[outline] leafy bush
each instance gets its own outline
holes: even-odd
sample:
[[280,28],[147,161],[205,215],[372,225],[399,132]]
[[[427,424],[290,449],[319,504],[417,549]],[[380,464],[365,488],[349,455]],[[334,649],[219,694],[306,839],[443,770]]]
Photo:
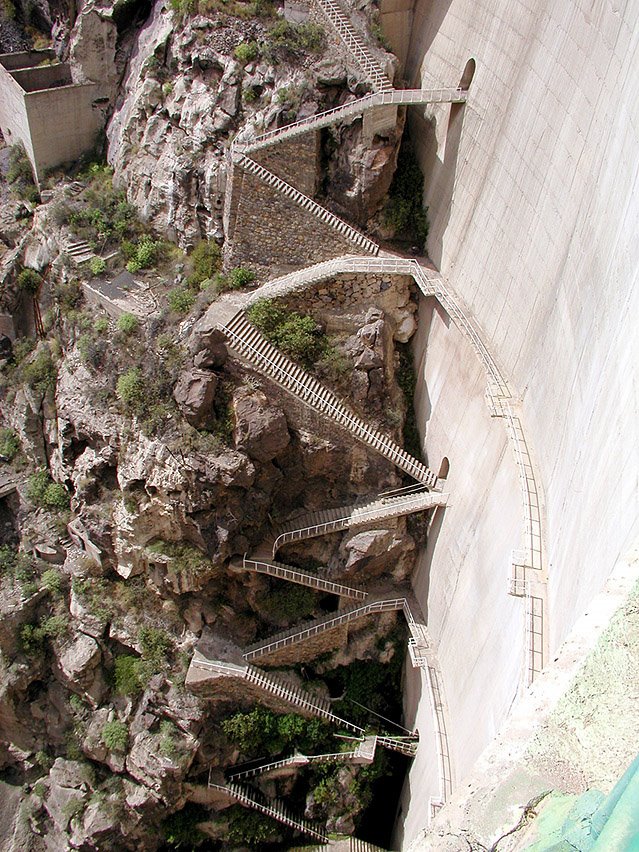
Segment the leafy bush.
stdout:
[[59,306],[60,310],[63,315],[68,315],[79,308],[83,300],[83,294],[82,287],[79,281],[74,279],[66,283],[60,283],[55,285],[54,290],[54,297]]
[[10,147],[7,174],[7,181],[19,197],[25,200],[36,203],[39,199],[39,195],[33,174],[31,163],[24,148],[21,144],[17,144]]
[[[202,282],[213,277],[219,270],[221,266],[221,254],[219,245],[216,242],[203,240],[196,245],[189,257],[189,261],[192,269],[192,271],[188,278],[188,284],[190,288],[196,291],[200,289]],[[186,312],[177,310],[172,307],[177,313]]]
[[313,366],[327,350],[328,342],[324,332],[312,317],[302,315],[278,305],[275,301],[262,299],[251,305],[247,313],[249,319],[265,336],[273,344],[293,359],[308,367]]
[[107,332],[109,327],[109,319],[106,317],[100,317],[95,320],[94,327],[94,331],[98,334],[103,334]]
[[176,727],[170,720],[163,720],[160,725],[160,740],[159,747],[160,753],[169,758],[173,758],[177,755],[179,750],[176,741],[176,737],[178,732]]
[[27,623],[22,626],[20,633],[20,640],[23,651],[30,655],[40,653],[44,647],[44,643],[47,638],[59,638],[68,630],[68,620],[66,616],[62,615],[56,615],[47,618],[38,623]]
[[64,487],[60,484],[53,482],[49,474],[46,470],[41,470],[29,477],[27,487],[27,496],[35,505],[45,509],[56,510],[68,509],[69,505],[69,495]]
[[17,283],[19,288],[25,292],[35,295],[42,284],[42,276],[34,269],[27,267],[21,271],[17,277]]
[[119,720],[112,720],[104,725],[101,735],[101,739],[110,751],[121,752],[125,752],[129,734],[127,725]]
[[222,721],[222,728],[228,739],[236,745],[242,753],[246,755],[267,753],[275,756],[286,749],[298,748],[304,752],[312,752],[319,748],[325,747],[331,736],[329,728],[319,719],[308,720],[296,714],[277,714],[259,706],[247,713],[239,712]]
[[259,45],[254,41],[250,42],[243,42],[236,47],[234,53],[236,59],[241,62],[246,64],[256,59],[259,54]]
[[245,267],[236,267],[229,272],[228,276],[229,287],[232,289],[240,289],[249,285],[255,280],[255,273],[251,270]]
[[409,143],[401,145],[396,171],[388,193],[388,201],[383,213],[386,224],[394,230],[396,237],[413,241],[422,249],[425,244],[428,233],[427,211],[423,207],[424,178],[416,156]]
[[62,586],[62,578],[60,572],[57,570],[52,568],[43,573],[41,579],[41,586],[55,596],[60,593]]
[[247,846],[259,848],[263,848],[264,844],[272,843],[280,837],[281,827],[275,820],[268,816],[258,812],[249,810],[238,805],[229,810],[229,820],[228,839],[230,843],[243,847]]
[[312,22],[297,24],[281,19],[272,27],[268,30],[265,50],[271,59],[281,56],[298,57],[304,54],[317,54],[323,51],[326,41],[324,30],[321,26]]
[[142,414],[146,405],[145,384],[141,371],[135,367],[129,370],[118,378],[116,386],[116,394],[123,404],[125,408],[129,413]]
[[123,251],[131,256],[126,265],[127,270],[131,273],[135,273],[141,269],[148,269],[154,266],[157,262],[163,245],[162,241],[155,241],[148,235],[143,235],[138,241],[132,248],[125,249],[125,245],[123,243]]
[[13,429],[7,428],[0,428],[0,457],[6,461],[12,461],[20,450],[20,442],[17,434]]
[[140,675],[140,658],[132,655],[123,655],[116,657],[114,665],[114,681],[116,692],[122,695],[135,696],[143,691],[143,684]]
[[21,369],[21,376],[24,382],[34,390],[44,394],[55,389],[57,374],[57,369],[52,359],[50,349],[46,347],[39,351],[34,359],[23,365]]
[[161,540],[148,546],[148,550],[152,553],[167,555],[171,559],[172,565],[172,570],[178,573],[200,573],[210,569],[211,563],[205,554],[197,548],[185,542],[169,542]]
[[210,817],[209,811],[203,806],[191,803],[187,803],[185,807],[165,819],[162,825],[165,840],[169,849],[191,850],[211,839],[197,827],[199,823],[207,821]]
[[89,265],[91,273],[95,276],[101,275],[106,269],[106,262],[102,257],[94,256],[90,261]]
[[190,290],[182,287],[173,289],[168,293],[167,298],[171,311],[179,315],[185,315],[191,310],[196,300],[196,295]]
[[283,587],[273,588],[263,602],[263,608],[269,615],[277,621],[298,619],[310,615],[315,609],[317,602],[316,593],[310,588],[299,585],[284,584]]
[[137,330],[138,326],[138,320],[136,316],[130,313],[124,313],[117,319],[117,327],[119,331],[128,336]]

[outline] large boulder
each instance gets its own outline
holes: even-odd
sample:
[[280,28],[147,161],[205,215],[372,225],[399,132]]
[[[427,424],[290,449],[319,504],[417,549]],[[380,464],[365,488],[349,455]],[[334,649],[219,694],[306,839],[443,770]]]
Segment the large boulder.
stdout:
[[234,394],[233,403],[235,418],[234,440],[237,448],[244,451],[251,457],[260,462],[267,462],[273,459],[288,446],[290,439],[287,422],[283,412],[270,404],[263,393],[241,388]]
[[189,423],[196,428],[202,428],[211,422],[213,416],[213,403],[218,382],[217,376],[212,372],[193,367],[183,372],[178,379],[174,391],[174,397],[180,409]]

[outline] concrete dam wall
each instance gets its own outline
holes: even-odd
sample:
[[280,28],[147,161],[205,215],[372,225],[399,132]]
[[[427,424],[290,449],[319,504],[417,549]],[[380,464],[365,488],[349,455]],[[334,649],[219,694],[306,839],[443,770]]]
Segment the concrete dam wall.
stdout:
[[[513,388],[539,486],[543,527],[545,651],[550,664],[563,640],[638,539],[639,428],[636,373],[639,356],[638,219],[639,44],[639,4],[561,0],[523,3],[458,0],[418,0],[412,9],[401,3],[382,5],[383,20],[396,53],[405,60],[404,75],[411,87],[469,84],[468,104],[410,108],[409,127],[425,174],[430,223],[429,255],[476,318],[496,361]],[[453,785],[458,789],[526,686],[526,617],[524,599],[507,594],[514,551],[520,546],[523,525],[521,487],[503,421],[492,416],[484,398],[486,375],[474,351],[435,301],[422,304],[416,363],[420,380],[417,401],[429,465],[436,470],[444,455],[448,460],[451,499],[443,521],[434,520],[427,552],[423,553],[413,582],[437,646],[448,715],[447,737]],[[406,688],[407,713],[420,730],[422,744],[407,782],[399,823],[403,846],[408,845],[436,808],[441,786],[423,674],[408,673]]]

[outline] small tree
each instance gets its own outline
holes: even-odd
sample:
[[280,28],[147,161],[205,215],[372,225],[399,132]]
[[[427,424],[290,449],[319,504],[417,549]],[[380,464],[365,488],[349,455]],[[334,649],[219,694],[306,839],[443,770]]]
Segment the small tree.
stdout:
[[17,283],[20,289],[25,292],[34,295],[37,293],[43,280],[41,275],[34,269],[26,267],[19,274],[17,278]]

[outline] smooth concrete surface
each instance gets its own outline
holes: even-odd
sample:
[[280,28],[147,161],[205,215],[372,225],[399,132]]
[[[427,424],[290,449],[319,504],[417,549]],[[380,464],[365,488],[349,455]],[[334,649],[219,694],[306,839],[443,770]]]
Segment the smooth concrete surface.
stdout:
[[[520,688],[525,664],[524,600],[507,595],[512,550],[520,545],[523,529],[520,486],[503,419],[491,417],[485,398],[486,374],[471,346],[434,299],[421,300],[418,339],[414,353],[417,378],[416,406],[419,424],[425,424],[429,466],[436,471],[445,455],[450,465],[445,490],[451,495],[447,506],[431,526],[427,547],[421,554],[413,580],[414,590],[427,618],[429,630],[436,643],[447,711],[447,730],[454,786],[463,778],[504,720]],[[402,829],[409,838],[428,822],[429,800],[440,798],[440,785],[426,681],[418,689],[415,672],[408,675],[405,702],[407,720],[420,731],[420,746],[401,802],[406,821]]]
[[[639,195],[637,191],[639,116],[639,1],[613,4],[604,0],[525,0],[416,0],[405,74],[411,86],[457,85],[471,57],[477,63],[467,105],[410,108],[409,124],[425,174],[430,222],[429,253],[447,281],[467,303],[484,331],[486,342],[521,401],[521,414],[543,497],[551,657],[610,576],[622,555],[638,536],[639,406],[637,388],[639,293]],[[420,371],[425,379],[419,404],[430,465],[436,468],[441,454],[449,457],[451,502],[434,548],[427,582],[428,553],[415,583],[438,649],[448,704],[456,783],[460,786],[508,713],[522,648],[521,600],[506,596],[507,550],[517,547],[521,518],[514,471],[500,420],[485,423],[479,371],[473,378],[472,354],[444,343],[446,335],[423,322],[420,336],[428,335],[428,351]],[[417,761],[408,783],[418,804],[404,803],[404,844],[414,835],[432,786],[427,772],[421,781]]]

